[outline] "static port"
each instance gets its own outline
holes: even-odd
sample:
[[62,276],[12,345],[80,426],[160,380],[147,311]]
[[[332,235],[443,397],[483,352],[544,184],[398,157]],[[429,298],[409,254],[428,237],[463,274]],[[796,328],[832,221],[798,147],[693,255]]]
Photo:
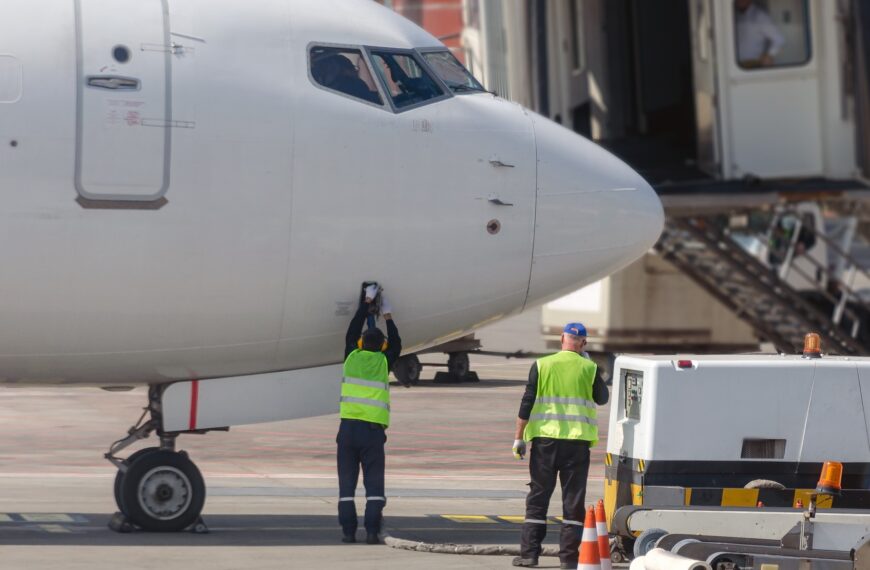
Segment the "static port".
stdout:
[[130,61],[131,55],[129,48],[122,45],[120,45],[113,48],[113,56],[115,60],[119,63],[124,64]]

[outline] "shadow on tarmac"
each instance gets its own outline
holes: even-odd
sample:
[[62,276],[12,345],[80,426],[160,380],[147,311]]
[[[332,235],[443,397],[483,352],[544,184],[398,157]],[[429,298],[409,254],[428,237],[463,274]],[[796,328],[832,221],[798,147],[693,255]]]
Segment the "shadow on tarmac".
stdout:
[[[61,516],[62,522],[29,522],[20,515],[9,515],[12,521],[0,523],[0,545],[32,546],[36,545],[57,546],[71,545],[124,546],[322,546],[336,545],[349,548],[370,546],[364,543],[365,532],[361,525],[356,538],[363,541],[352,546],[340,544],[341,533],[336,516],[318,515],[204,515],[204,519],[210,530],[209,534],[179,533],[151,533],[139,531],[125,534],[116,533],[108,528],[109,514],[66,514]],[[431,543],[490,544],[513,544],[519,540],[520,525],[505,522],[471,523],[455,522],[441,517],[424,515],[416,517],[386,516],[384,522],[384,531],[396,538]],[[557,537],[558,531],[553,531],[548,538]]]

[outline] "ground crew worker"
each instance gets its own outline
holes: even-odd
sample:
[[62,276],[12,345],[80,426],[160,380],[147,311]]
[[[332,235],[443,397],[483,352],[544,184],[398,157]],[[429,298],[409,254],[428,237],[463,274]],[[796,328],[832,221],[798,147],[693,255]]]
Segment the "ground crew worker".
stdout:
[[381,313],[386,320],[387,338],[378,328],[370,328],[363,333],[362,329],[369,313],[370,305],[378,294],[377,284],[364,288],[357,311],[352,319],[347,331],[340,404],[340,426],[337,438],[337,462],[340,496],[338,506],[339,522],[343,531],[342,542],[355,543],[358,520],[354,499],[361,464],[366,495],[365,522],[367,544],[378,544],[383,511],[386,501],[384,487],[386,430],[390,421],[389,370],[401,353],[401,340],[391,314],[391,309],[381,293]]
[[531,479],[522,531],[520,556],[513,559],[513,566],[536,567],[547,530],[547,511],[558,473],[561,482],[563,506],[563,523],[560,540],[560,568],[576,568],[585,510],[586,483],[590,461],[590,447],[598,441],[598,433],[595,404],[606,404],[609,396],[608,389],[598,373],[597,366],[583,350],[586,344],[587,331],[581,323],[570,323],[564,327],[561,352],[539,359],[531,368],[528,382],[518,415],[513,452],[516,458],[521,459],[526,454],[526,441],[532,442],[529,470]]

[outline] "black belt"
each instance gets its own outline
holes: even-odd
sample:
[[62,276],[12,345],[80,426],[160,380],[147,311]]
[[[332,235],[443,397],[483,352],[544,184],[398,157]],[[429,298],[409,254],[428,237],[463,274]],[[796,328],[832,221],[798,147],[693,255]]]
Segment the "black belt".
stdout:
[[341,418],[341,422],[350,422],[366,424],[373,429],[380,429],[385,430],[386,426],[377,423],[371,422],[364,420],[345,418]]

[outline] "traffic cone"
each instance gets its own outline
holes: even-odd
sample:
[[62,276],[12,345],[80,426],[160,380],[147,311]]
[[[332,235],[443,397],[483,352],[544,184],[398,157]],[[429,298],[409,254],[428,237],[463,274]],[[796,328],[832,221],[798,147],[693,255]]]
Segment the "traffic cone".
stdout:
[[587,511],[584,523],[579,555],[578,565],[577,570],[601,570],[601,562],[596,527],[594,509],[590,506]]
[[607,530],[605,510],[603,500],[599,500],[596,506],[595,511],[596,527],[601,569],[604,570],[612,570],[610,554],[609,534]]

